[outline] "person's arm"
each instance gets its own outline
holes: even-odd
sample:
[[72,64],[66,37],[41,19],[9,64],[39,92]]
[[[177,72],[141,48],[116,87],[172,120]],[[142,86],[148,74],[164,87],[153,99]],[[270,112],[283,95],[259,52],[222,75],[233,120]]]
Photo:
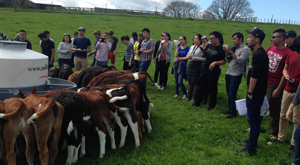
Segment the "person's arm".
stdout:
[[39,52],[42,53],[42,48],[40,44],[40,48]]
[[55,52],[55,48],[52,48],[51,51],[52,52],[51,55],[50,65],[53,65],[54,61]]
[[192,57],[196,59],[195,60],[193,59],[190,61],[196,61],[203,62],[205,61],[205,58],[201,57],[202,51],[201,52],[201,48],[198,48],[195,53],[196,54],[200,53],[198,54],[200,54],[200,58],[199,56],[198,58],[199,55],[196,56],[198,57],[194,57]]
[[113,53],[114,57],[116,54],[116,52],[119,48],[119,43],[117,41],[116,46],[116,48],[114,52]]
[[0,31],[0,35],[2,38],[2,40],[8,40],[8,38],[5,34]]
[[248,92],[248,98],[252,99],[252,94],[256,85],[257,81],[257,79],[256,78],[252,78],[251,76],[250,81]]
[[229,45],[228,51],[229,49],[229,53],[231,53],[231,55],[235,61],[239,64],[241,64],[245,62],[248,58],[250,54],[250,50],[247,48],[246,47],[243,51],[242,49],[241,56],[238,56],[234,53],[232,51]]
[[216,65],[222,65],[226,64],[226,61],[225,60],[221,60],[219,61],[215,61],[210,64],[209,69],[210,70],[212,70],[215,66]]
[[155,44],[153,40],[151,41],[150,42],[150,49],[148,50],[142,50],[142,53],[147,53],[145,54],[153,53],[155,50]]
[[285,64],[283,71],[283,78],[284,76],[287,81],[289,77],[288,73],[289,65],[287,64]]
[[106,44],[107,50],[111,50],[111,46],[112,46],[110,42],[106,42]]
[[77,51],[77,49],[76,45],[73,45],[72,47],[72,51]]
[[134,59],[134,53],[133,46],[134,45],[130,46],[131,56],[129,62],[129,64],[127,65],[131,66],[132,62],[133,57]]
[[60,53],[67,53],[67,50],[63,50],[63,45],[64,44],[60,43],[57,49],[57,52]]
[[272,97],[274,98],[278,98],[279,97],[281,92],[282,92],[283,87],[285,86],[286,80],[284,76],[282,76],[280,82],[278,86],[272,93]]
[[32,46],[31,42],[26,43],[28,44],[28,49],[32,50]]
[[157,54],[160,43],[160,41],[157,41],[155,45],[155,51],[154,49],[153,59],[155,59]]

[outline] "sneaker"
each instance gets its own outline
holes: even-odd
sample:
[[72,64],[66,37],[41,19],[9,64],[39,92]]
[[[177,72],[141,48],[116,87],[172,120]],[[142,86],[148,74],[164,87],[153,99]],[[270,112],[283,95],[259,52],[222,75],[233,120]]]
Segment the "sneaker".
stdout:
[[277,138],[276,140],[271,143],[274,144],[279,144],[284,143],[279,140]]
[[244,156],[242,155],[246,155],[247,157],[247,155],[252,156],[257,154],[257,153],[256,149],[255,151],[251,151],[247,148],[242,149],[244,150],[239,151],[235,151],[234,154]]
[[250,129],[252,128],[247,128],[246,130],[250,132]]
[[237,145],[242,146],[247,146],[249,142],[247,139],[246,141],[240,142],[236,142]]
[[185,101],[189,101],[188,97]]
[[270,135],[270,139],[272,140],[276,140],[278,138],[276,136],[272,135]]
[[174,98],[175,98],[179,95],[175,94]]
[[288,149],[290,151],[295,151],[295,146],[291,145],[290,146]]
[[183,95],[183,99],[186,99],[187,96],[185,95]]
[[237,117],[235,116],[229,115],[224,118],[228,119],[233,119]]
[[193,98],[190,102],[190,103],[194,103],[195,102]]

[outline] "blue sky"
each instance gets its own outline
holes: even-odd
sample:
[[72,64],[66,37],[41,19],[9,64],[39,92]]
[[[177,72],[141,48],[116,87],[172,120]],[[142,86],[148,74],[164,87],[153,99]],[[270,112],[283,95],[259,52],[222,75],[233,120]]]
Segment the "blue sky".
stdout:
[[[127,9],[155,11],[157,6],[158,11],[162,11],[165,6],[175,0],[125,0],[127,1],[121,0],[31,0],[40,3],[51,3],[58,4],[62,5],[66,7],[101,7],[105,8],[107,5],[107,8]],[[254,11],[254,16],[260,19],[269,18],[269,21],[272,17],[275,19],[288,19],[295,20],[300,22],[300,9],[299,11],[300,4],[300,0],[247,0],[251,3],[251,7]],[[198,3],[201,7],[202,10],[206,10],[209,7],[213,0],[184,0],[194,3]]]
[[[267,18],[271,19],[273,14],[273,19],[289,19],[293,20],[298,21],[300,22],[300,9],[299,11],[300,5],[300,0],[247,0],[251,3],[251,7],[254,11],[254,15],[258,18]],[[209,7],[213,0],[199,0],[201,1],[196,2],[201,6],[202,10],[205,10]]]

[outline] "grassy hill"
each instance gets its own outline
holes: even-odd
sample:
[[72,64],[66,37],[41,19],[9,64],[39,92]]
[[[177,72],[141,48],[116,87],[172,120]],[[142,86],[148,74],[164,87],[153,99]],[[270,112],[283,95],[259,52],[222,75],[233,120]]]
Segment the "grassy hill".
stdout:
[[[228,110],[228,106],[227,97],[225,89],[225,75],[228,65],[227,63],[222,69],[219,81],[219,85],[218,102],[216,108],[208,112],[205,105],[198,108],[191,107],[191,104],[183,101],[181,92],[179,97],[175,99],[174,79],[173,75],[169,74],[167,89],[162,91],[155,90],[155,89],[148,80],[147,88],[149,99],[156,106],[152,108],[151,119],[153,130],[150,134],[144,134],[141,142],[141,146],[138,150],[134,146],[134,140],[131,131],[128,131],[125,147],[121,149],[111,150],[108,137],[106,148],[106,156],[102,159],[98,159],[99,151],[99,144],[97,136],[87,141],[87,155],[79,160],[78,164],[180,164],[239,164],[243,165],[248,164],[287,164],[292,161],[294,153],[287,151],[292,130],[292,125],[290,126],[287,140],[285,144],[268,146],[269,136],[268,129],[270,121],[268,117],[264,117],[262,125],[262,132],[260,135],[257,148],[258,152],[258,156],[252,157],[236,157],[233,152],[242,148],[234,144],[240,140],[246,140],[249,136],[249,132],[245,131],[249,126],[245,116],[232,120],[225,119],[220,113]],[[50,37],[55,40],[56,49],[63,38],[63,33],[72,33],[82,26],[86,28],[86,37],[90,38],[93,46],[95,39],[92,33],[95,29],[102,31],[114,30],[116,35],[119,39],[124,35],[128,35],[131,39],[131,33],[135,31],[139,33],[144,27],[148,27],[151,31],[150,37],[157,41],[160,37],[161,32],[170,32],[172,40],[178,39],[180,35],[185,35],[188,40],[188,45],[191,46],[193,36],[198,33],[208,36],[211,31],[220,31],[223,35],[225,44],[233,45],[231,35],[236,32],[243,32],[246,41],[248,35],[244,29],[250,30],[255,27],[263,29],[266,34],[266,36],[263,46],[266,50],[271,44],[271,39],[272,33],[275,29],[282,28],[289,30],[294,30],[300,35],[300,26],[290,25],[255,23],[212,20],[203,20],[180,18],[112,14],[72,13],[57,11],[32,10],[22,9],[16,12],[12,9],[6,9],[0,8],[0,31],[6,34],[9,38],[13,38],[18,30],[25,29],[28,34],[28,39],[32,42],[33,50],[39,51],[39,39],[36,35],[45,30],[50,31]],[[116,64],[117,69],[122,69],[125,45],[120,42],[120,47],[117,53]],[[243,78],[237,97],[240,99],[244,98],[246,93],[246,79]],[[66,151],[59,154],[57,160],[57,164],[63,164],[66,158]],[[152,62],[148,71],[153,77],[155,66]],[[58,66],[58,53],[56,53],[55,61],[55,65]],[[90,56],[89,64],[92,60]]]

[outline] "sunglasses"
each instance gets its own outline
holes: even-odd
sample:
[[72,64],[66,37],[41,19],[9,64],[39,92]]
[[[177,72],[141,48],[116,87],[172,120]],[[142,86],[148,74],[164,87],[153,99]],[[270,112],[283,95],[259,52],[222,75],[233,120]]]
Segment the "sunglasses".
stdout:
[[280,36],[272,36],[272,39],[275,39],[277,37],[282,37]]
[[165,35],[160,35],[163,36]]
[[64,35],[71,35],[68,33],[64,33]]

